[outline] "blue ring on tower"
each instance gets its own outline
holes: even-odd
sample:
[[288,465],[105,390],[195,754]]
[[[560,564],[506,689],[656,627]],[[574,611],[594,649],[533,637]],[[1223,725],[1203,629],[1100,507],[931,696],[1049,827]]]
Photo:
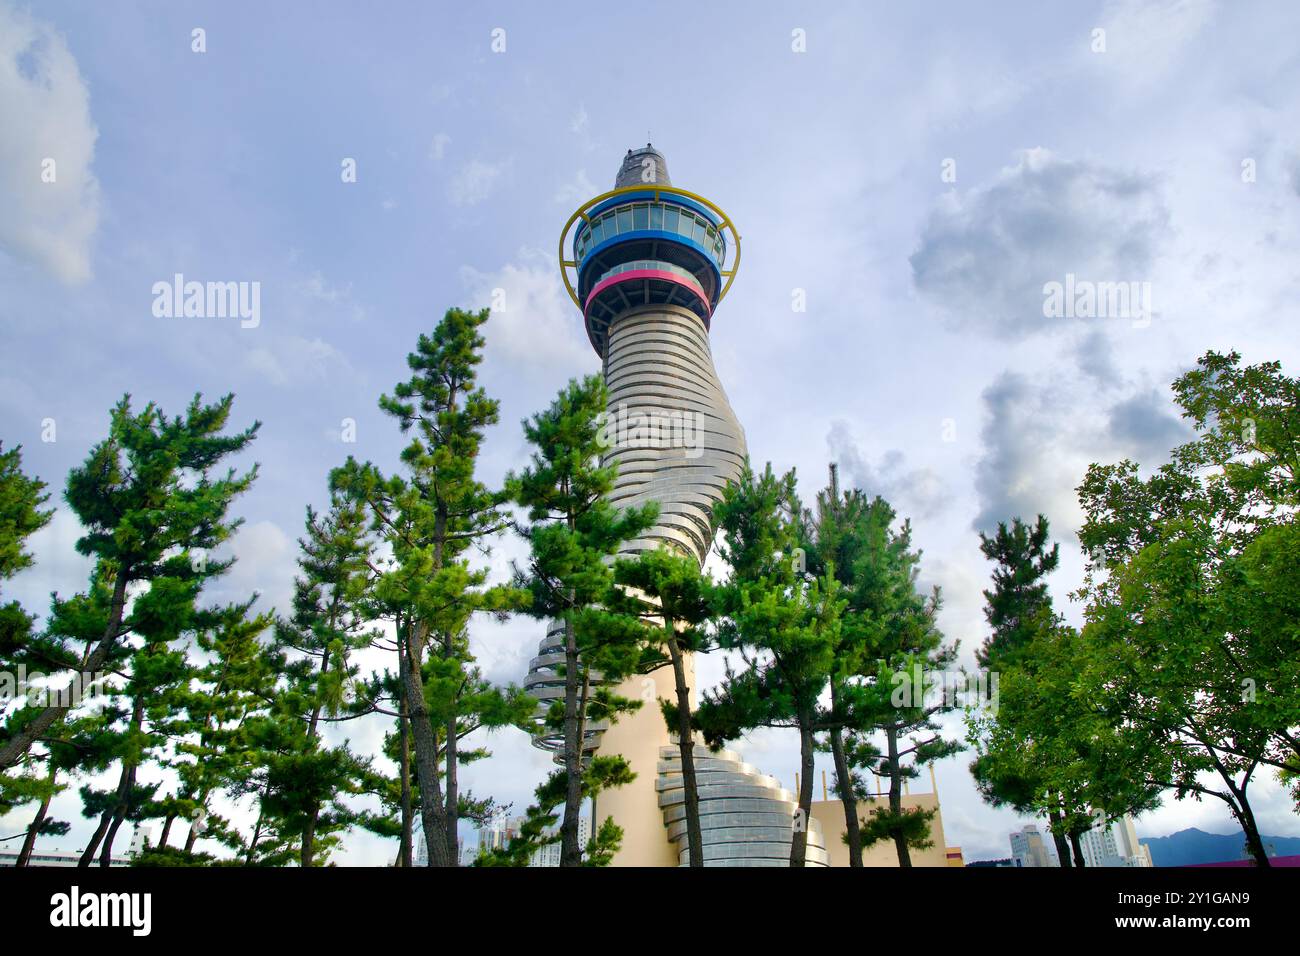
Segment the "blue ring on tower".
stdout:
[[686,197],[654,189],[626,191],[584,210],[583,222],[573,235],[573,247],[578,276],[577,292],[593,347],[603,356],[605,335],[613,318],[631,308],[647,305],[678,305],[695,313],[707,328],[723,287],[723,267],[728,249],[722,219],[705,206]]

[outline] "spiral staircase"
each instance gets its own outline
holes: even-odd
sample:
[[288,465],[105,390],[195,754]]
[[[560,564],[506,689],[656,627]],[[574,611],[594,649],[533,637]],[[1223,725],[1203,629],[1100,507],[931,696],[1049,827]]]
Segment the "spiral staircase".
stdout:
[[[704,860],[705,867],[788,867],[798,803],[797,796],[782,788],[773,777],[762,774],[731,751],[710,752],[699,746],[694,755]],[[679,865],[689,865],[690,858],[680,752],[677,746],[660,747],[656,788],[668,835],[677,848]],[[810,818],[805,865],[812,867],[829,867],[829,859],[819,822]]]

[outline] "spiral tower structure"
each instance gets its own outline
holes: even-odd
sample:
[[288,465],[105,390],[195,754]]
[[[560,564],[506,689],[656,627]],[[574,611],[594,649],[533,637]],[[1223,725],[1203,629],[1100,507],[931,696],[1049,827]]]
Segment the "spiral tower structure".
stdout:
[[[565,286],[583,316],[589,340],[601,359],[609,397],[607,424],[611,444],[605,460],[619,468],[610,501],[622,509],[656,501],[661,509],[654,527],[622,548],[627,555],[666,545],[703,563],[715,537],[710,512],[729,482],[739,478],[746,454],[745,436],[715,372],[708,336],[715,310],[734,280],[740,260],[740,238],[727,215],[710,200],[672,185],[663,155],[650,145],[626,153],[612,190],[587,201],[570,217],[561,234],[559,256]],[[638,779],[601,797],[599,816],[612,815],[625,831],[617,865],[675,865],[684,861],[685,833],[680,824],[680,774],[669,755],[675,753],[658,707],[650,703],[612,726],[589,725],[583,744],[585,755],[604,748],[627,757]],[[780,819],[790,820],[787,794],[738,761],[734,767],[709,764],[710,798],[716,811],[705,847],[706,862],[723,865],[782,865],[788,857],[789,834],[779,848]],[[539,701],[536,745],[560,755],[563,738],[540,723],[550,703],[563,695],[563,624],[553,621],[532,662],[525,684]],[[670,666],[648,675],[658,697],[675,699]],[[626,696],[645,698],[645,679],[638,678],[621,689]],[[751,824],[763,825],[763,848],[754,844]]]

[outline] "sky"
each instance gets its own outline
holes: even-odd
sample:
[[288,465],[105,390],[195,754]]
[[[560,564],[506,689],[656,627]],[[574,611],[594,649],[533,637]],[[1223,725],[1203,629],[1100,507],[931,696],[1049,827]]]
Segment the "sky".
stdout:
[[[106,431],[109,407],[125,393],[176,412],[194,395],[236,394],[234,423],[263,422],[246,463],[260,462],[261,477],[235,509],[246,522],[231,546],[238,563],[210,596],[229,600],[258,591],[261,607],[287,609],[305,506],[325,503],[327,471],[349,456],[392,464],[402,443],[375,401],[404,376],[406,354],[447,308],[493,305],[481,380],[502,411],[485,444],[482,477],[492,483],[527,459],[520,423],[571,377],[600,370],[555,262],[560,227],[582,201],[610,188],[625,150],[654,141],[677,185],[712,198],[737,222],[744,247],[739,277],[711,324],[714,359],[755,461],[797,470],[809,501],[835,460],[843,482],[886,497],[912,522],[925,584],[943,588],[942,627],[968,665],[985,634],[981,591],[989,581],[977,534],[1017,515],[1047,514],[1063,556],[1052,593],[1071,622],[1080,622],[1077,486],[1089,463],[1131,458],[1151,469],[1188,435],[1167,386],[1210,348],[1300,369],[1300,342],[1287,318],[1300,288],[1300,6],[1278,2],[816,4],[659,2],[650,8],[627,4],[23,3],[0,0],[0,439],[55,490]],[[1007,833],[1030,821],[980,802],[962,754],[936,767],[946,840],[974,860],[1009,855]],[[64,505],[32,544],[38,563],[5,587],[34,613],[84,586],[88,566],[73,550],[78,524]],[[188,280],[259,283],[259,321],[156,316],[153,286],[180,274]],[[550,762],[520,731],[487,738],[495,757],[464,770],[471,789],[523,809]],[[1045,317],[1043,284],[1067,278],[1135,283],[1149,295],[1149,315]],[[523,619],[474,625],[473,644],[490,679],[521,682],[542,627]],[[1192,827],[1233,833],[1225,805],[1168,799],[1136,823],[1141,837]],[[793,786],[798,739],[772,730],[738,742],[745,759]],[[1283,789],[1264,771],[1253,794],[1262,833],[1300,836],[1300,819]],[[44,847],[79,848],[90,830],[74,790],[53,807],[74,829]],[[337,861],[372,865],[392,860],[394,845],[353,834]],[[523,549],[503,539],[491,558],[499,580]],[[385,727],[350,727],[354,747],[374,751]],[[704,687],[723,674],[717,655],[698,664]],[[27,811],[0,820],[0,836],[26,825]]]

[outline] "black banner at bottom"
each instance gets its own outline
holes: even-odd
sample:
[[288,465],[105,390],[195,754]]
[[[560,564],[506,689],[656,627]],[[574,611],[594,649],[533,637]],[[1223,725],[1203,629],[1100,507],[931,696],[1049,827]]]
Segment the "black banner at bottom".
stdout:
[[1292,932],[1300,869],[1204,868],[1063,870],[993,868],[820,870],[802,875],[781,869],[637,870],[325,868],[305,871],[234,868],[108,869],[0,869],[0,900],[16,942],[33,938],[82,943],[100,939],[130,948],[203,939],[219,945],[234,941],[321,943],[373,942],[393,931],[404,936],[416,925],[477,926],[497,939],[545,937],[549,920],[539,918],[538,908],[556,904],[569,893],[584,932],[644,926],[645,908],[653,906],[664,923],[674,920],[673,898],[684,900],[694,919],[704,908],[756,930],[782,920],[809,921],[811,933],[867,931],[878,942],[899,933],[911,937],[968,927],[1019,933],[1041,929],[1087,939],[1112,936],[1173,934],[1182,943],[1190,933],[1229,947],[1240,934]]

